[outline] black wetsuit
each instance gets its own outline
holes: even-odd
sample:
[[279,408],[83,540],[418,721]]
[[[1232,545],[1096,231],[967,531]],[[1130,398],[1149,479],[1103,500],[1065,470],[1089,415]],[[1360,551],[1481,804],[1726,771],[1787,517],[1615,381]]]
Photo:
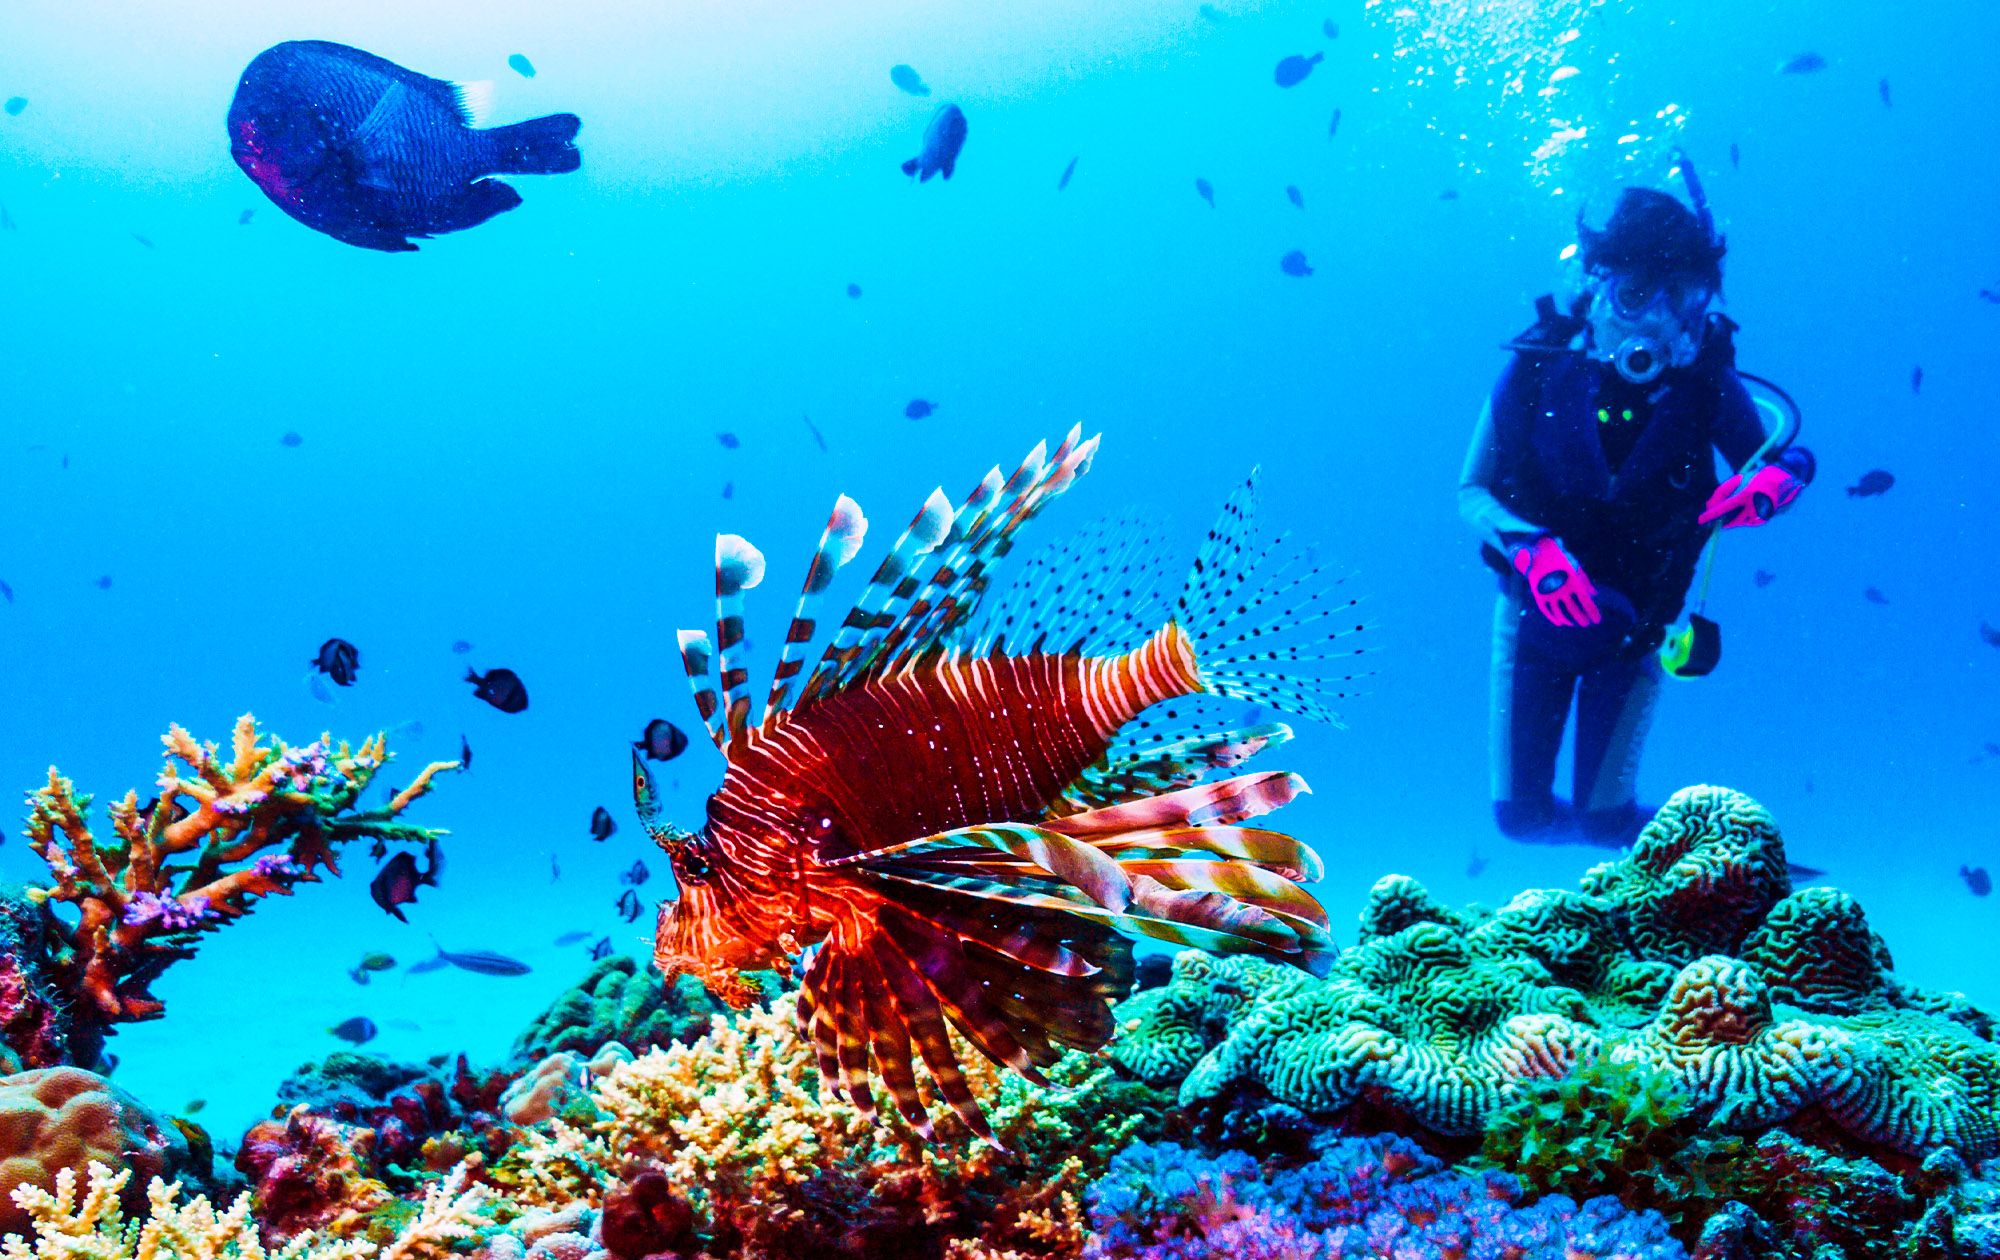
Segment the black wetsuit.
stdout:
[[[1482,537],[1482,553],[1502,579],[1494,626],[1492,760],[1496,819],[1509,835],[1527,836],[1547,830],[1561,813],[1552,793],[1555,761],[1573,698],[1578,713],[1573,803],[1585,838],[1622,844],[1640,823],[1634,792],[1638,760],[1662,676],[1655,650],[1680,612],[1710,529],[1696,521],[1718,483],[1714,452],[1739,467],[1766,441],[1756,406],[1734,369],[1729,322],[1714,315],[1700,360],[1642,387],[1627,382],[1609,366],[1565,347],[1580,325],[1570,321],[1560,340],[1517,348],[1480,419],[1459,491],[1461,512]],[[1510,560],[1514,549],[1544,533],[1558,538],[1597,589],[1603,624],[1589,629],[1554,627],[1540,614]]]

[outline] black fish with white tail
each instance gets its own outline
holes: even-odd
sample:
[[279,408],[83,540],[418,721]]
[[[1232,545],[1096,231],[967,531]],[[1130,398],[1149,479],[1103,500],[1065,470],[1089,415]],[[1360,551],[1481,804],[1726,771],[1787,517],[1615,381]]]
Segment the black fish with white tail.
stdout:
[[525,711],[529,704],[526,686],[514,671],[503,668],[486,671],[483,675],[469,668],[464,681],[473,684],[475,697],[484,701],[503,712],[513,714]]
[[939,106],[925,129],[919,154],[903,163],[902,172],[924,183],[936,173],[948,181],[954,172],[956,162],[965,142],[968,128],[965,116],[956,104],[946,103]]
[[306,226],[351,245],[389,252],[416,250],[411,240],[471,228],[522,203],[515,188],[491,176],[564,173],[579,169],[581,157],[573,142],[581,122],[575,114],[556,114],[489,130],[476,125],[488,92],[482,85],[457,85],[422,75],[360,49],[323,41],[293,41],[276,45],[255,57],[241,77],[226,120],[233,158],[278,207]]

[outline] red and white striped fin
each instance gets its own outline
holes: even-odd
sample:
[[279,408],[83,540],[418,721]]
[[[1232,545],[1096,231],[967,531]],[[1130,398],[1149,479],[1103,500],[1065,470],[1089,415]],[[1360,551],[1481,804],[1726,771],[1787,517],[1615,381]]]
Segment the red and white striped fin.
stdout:
[[1197,784],[1212,770],[1237,768],[1264,751],[1289,741],[1294,736],[1291,727],[1281,722],[1228,729],[1217,716],[1204,725],[1176,721],[1165,730],[1157,729],[1152,720],[1143,716],[1123,729],[1097,763],[1086,769],[1051,805],[1047,816],[1052,818],[1161,795]]
[[720,714],[721,703],[713,672],[713,645],[706,631],[685,629],[677,632],[678,647],[697,710],[712,740],[719,749],[726,747],[727,735]]
[[721,679],[723,726],[730,744],[743,740],[750,726],[762,723],[761,713],[752,721],[748,670],[744,655],[743,592],[760,584],[765,574],[765,557],[742,536],[727,534],[716,537],[716,564],[717,638]]
[[948,533],[954,515],[949,500],[941,489],[935,490],[880,564],[820,660],[801,693],[799,704],[808,703],[822,694],[836,689],[851,676],[856,664],[882,633],[895,619],[886,612],[906,583],[914,590],[913,576],[924,557],[937,548]]
[[1273,811],[1311,791],[1303,778],[1294,772],[1265,771],[1186,788],[1155,797],[1108,806],[1043,822],[1042,826],[1071,835],[1094,837],[1132,830],[1173,826],[1230,826]]
[[816,634],[819,608],[836,572],[855,557],[864,542],[868,523],[857,502],[843,494],[837,500],[807,573],[785,640],[766,705],[766,718],[791,709],[794,682],[803,669],[805,656]]
[[912,600],[888,635],[898,643],[935,640],[953,621],[962,574],[970,557],[970,540],[981,535],[1006,480],[998,466],[993,467],[957,507],[949,534],[936,552],[922,591]]

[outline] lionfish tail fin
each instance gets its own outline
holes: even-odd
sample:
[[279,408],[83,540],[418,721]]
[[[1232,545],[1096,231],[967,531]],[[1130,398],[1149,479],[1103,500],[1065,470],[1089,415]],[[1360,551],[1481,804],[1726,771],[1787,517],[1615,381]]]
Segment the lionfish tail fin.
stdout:
[[1308,719],[1342,725],[1332,704],[1359,694],[1357,684],[1369,675],[1360,662],[1365,649],[1348,641],[1367,628],[1358,612],[1359,598],[1348,590],[1348,575],[1327,572],[1309,550],[1290,544],[1289,535],[1261,540],[1254,523],[1258,474],[1254,472],[1231,496],[1203,541],[1175,607],[1174,623],[1187,637],[1203,691],[1265,705]]

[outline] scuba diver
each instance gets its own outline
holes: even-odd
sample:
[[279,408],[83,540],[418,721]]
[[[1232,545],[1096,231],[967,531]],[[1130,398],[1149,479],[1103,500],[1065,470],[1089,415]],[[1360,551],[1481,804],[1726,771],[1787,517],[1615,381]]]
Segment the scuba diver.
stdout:
[[[1579,292],[1565,313],[1550,295],[1537,299],[1537,323],[1506,348],[1514,351],[1478,420],[1459,486],[1459,512],[1482,540],[1482,556],[1501,578],[1492,634],[1491,773],[1496,823],[1507,837],[1620,845],[1630,842],[1649,815],[1634,795],[1639,758],[1665,672],[1692,678],[1713,668],[1721,645],[1716,624],[1698,615],[1672,635],[1705,548],[1721,529],[1761,525],[1791,504],[1815,473],[1811,453],[1794,445],[1798,409],[1781,389],[1735,368],[1734,321],[1708,308],[1720,293],[1724,250],[1695,173],[1682,155],[1679,166],[1694,208],[1661,190],[1627,187],[1601,230],[1578,219]],[[1552,795],[1556,758],[1573,701],[1576,711],[1573,794],[1567,807]],[[1718,483],[1715,451],[1738,471]],[[1767,434],[1761,413],[1779,415],[1778,431]]]

